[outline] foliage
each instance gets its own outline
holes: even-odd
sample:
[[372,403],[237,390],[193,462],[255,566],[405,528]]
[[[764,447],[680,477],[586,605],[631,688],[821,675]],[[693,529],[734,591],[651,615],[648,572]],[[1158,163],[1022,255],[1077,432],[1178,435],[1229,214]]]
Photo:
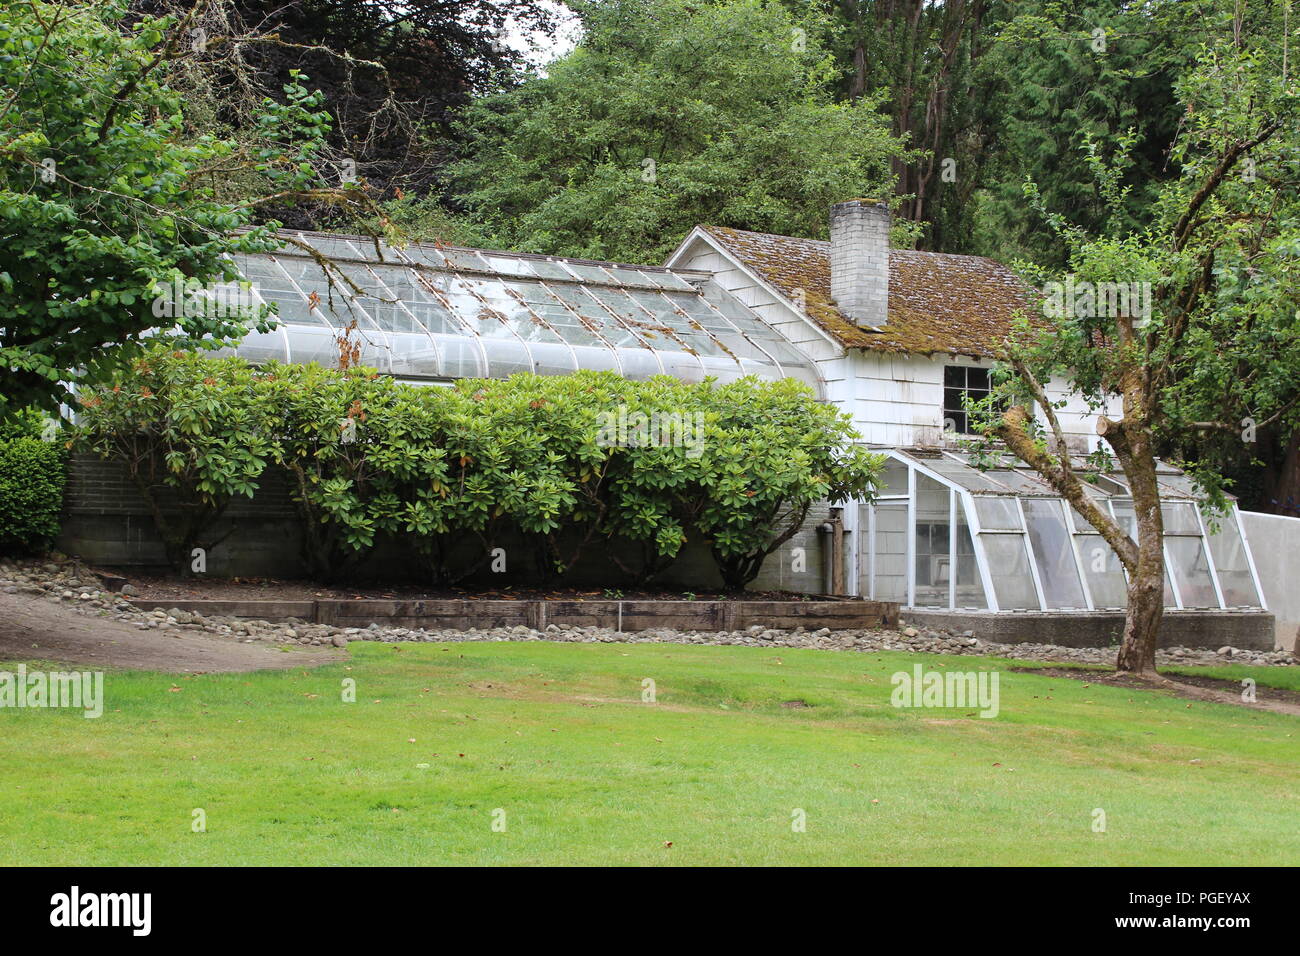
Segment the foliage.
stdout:
[[833,101],[834,66],[824,47],[826,23],[809,8],[796,15],[773,0],[730,0],[705,5],[678,0],[620,0],[576,5],[587,32],[576,50],[515,90],[481,98],[461,114],[468,146],[454,173],[466,203],[502,248],[627,261],[662,261],[692,227],[702,223],[797,235],[825,236],[831,202],[893,190],[890,162],[903,156],[903,147],[888,131],[872,97],[852,104]]
[[[175,17],[145,18],[124,29],[125,0],[91,4],[25,0],[0,7],[0,222],[0,401],[19,406],[38,401],[50,406],[63,397],[60,383],[101,379],[114,360],[139,350],[142,333],[160,324],[154,302],[177,282],[235,281],[229,254],[271,249],[270,226],[253,226],[256,206],[273,196],[278,203],[315,191],[346,199],[348,191],[322,190],[312,162],[329,123],[319,98],[293,77],[283,103],[264,101],[255,133],[241,142],[185,131],[185,100],[165,83],[163,64],[190,55],[189,21]],[[210,310],[177,317],[177,333],[185,340],[234,338],[268,318],[257,309]],[[254,169],[261,193],[233,200],[216,196],[217,182],[232,169]]]
[[0,552],[31,552],[41,550],[58,535],[65,482],[64,450],[57,444],[27,435],[12,434],[7,436],[0,432]]
[[58,423],[44,414],[38,408],[28,407],[13,410],[8,414],[0,417],[0,441],[18,438],[51,438]]
[[[671,563],[691,535],[709,544],[728,587],[741,588],[757,574],[763,559],[797,531],[813,502],[870,493],[880,461],[857,447],[846,416],[815,400],[805,386],[792,381],[689,384],[665,377],[634,383],[612,373],[586,371],[564,376],[517,375],[507,380],[460,380],[451,389],[404,384],[368,369],[269,364],[255,371],[240,360],[205,358],[159,347],[114,384],[85,394],[80,435],[84,446],[125,463],[148,501],[178,567],[235,494],[251,495],[269,462],[287,470],[302,519],[307,568],[318,577],[345,578],[384,536],[404,543],[421,556],[431,581],[453,583],[480,568],[507,532],[523,534],[544,577],[565,573],[595,544],[633,580],[642,583]],[[668,422],[667,428],[616,428],[621,421]],[[165,484],[183,509],[176,515],[155,487]],[[629,543],[640,559],[618,556]]]
[[82,394],[76,440],[84,448],[123,465],[150,510],[169,562],[180,571],[190,570],[193,548],[211,549],[222,539],[210,536],[229,503],[235,496],[252,497],[275,450],[273,411],[256,398],[257,371],[236,358],[211,358],[183,351],[166,342],[151,349],[107,383]]
[[[211,35],[236,35],[224,51],[211,51],[207,58],[224,89],[222,117],[231,123],[235,137],[242,136],[250,121],[231,100],[243,90],[281,100],[280,91],[296,71],[310,75],[325,97],[333,121],[326,139],[332,156],[352,160],[358,177],[383,197],[431,189],[451,150],[450,112],[474,96],[510,87],[525,67],[525,54],[500,40],[504,36],[544,40],[552,35],[558,11],[541,0],[264,0],[218,0],[207,18]],[[331,218],[329,208],[299,207],[282,217],[294,227],[320,228],[319,220]],[[188,0],[134,0],[133,8],[153,14],[191,5]],[[251,31],[262,37],[274,35],[275,41],[243,39]]]

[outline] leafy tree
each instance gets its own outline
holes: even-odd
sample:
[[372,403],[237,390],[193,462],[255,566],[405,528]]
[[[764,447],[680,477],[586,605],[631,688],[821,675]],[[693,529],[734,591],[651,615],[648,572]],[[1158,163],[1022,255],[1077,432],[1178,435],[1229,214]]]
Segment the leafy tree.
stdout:
[[[1181,175],[1160,189],[1151,227],[1132,231],[1124,214],[1128,193],[1123,166],[1108,162],[1091,141],[1085,154],[1112,215],[1107,231],[1093,233],[1071,224],[1031,187],[1028,195],[1069,248],[1069,268],[1078,283],[1151,283],[1150,313],[1115,297],[1116,309],[1080,301],[1032,326],[1028,322],[1006,352],[1010,374],[1000,391],[1011,402],[1005,414],[985,421],[986,430],[1033,467],[1093,525],[1118,556],[1128,575],[1126,623],[1116,665],[1123,671],[1152,672],[1163,608],[1163,519],[1155,473],[1158,450],[1193,432],[1206,432],[1252,442],[1258,427],[1280,421],[1295,426],[1300,390],[1293,370],[1300,367],[1300,193],[1296,163],[1299,90],[1283,70],[1276,32],[1238,32],[1203,49],[1195,69],[1178,83],[1184,121],[1172,157]],[[1123,406],[1120,419],[1101,414],[1097,429],[1117,459],[1134,497],[1132,529],[1119,525],[1089,500],[1042,383],[1059,374],[1098,410],[1114,395]],[[1212,509],[1222,505],[1222,479],[1213,459],[1189,463]],[[1126,136],[1110,146],[1122,158],[1134,140]],[[1238,444],[1237,457],[1251,446]]]
[[946,251],[967,251],[970,242],[972,198],[985,181],[984,168],[998,157],[999,117],[988,108],[988,97],[996,74],[983,68],[1011,7],[1001,0],[945,0],[941,3],[912,0],[828,0],[823,5],[837,28],[829,40],[839,72],[838,95],[852,102],[884,92],[881,107],[890,117],[894,134],[914,149],[911,154],[893,159],[900,216],[916,224],[921,246]]
[[[504,41],[508,31],[542,40],[553,34],[557,10],[538,0],[226,0],[231,22],[262,35],[274,34],[279,41],[239,43],[239,64],[226,67],[259,89],[278,92],[297,70],[313,77],[334,120],[328,139],[336,154],[354,160],[358,175],[383,196],[435,188],[437,175],[449,157],[452,111],[479,95],[514,86],[526,65],[525,55]],[[177,0],[143,0],[138,7],[168,6]]]
[[[354,191],[324,188],[312,165],[329,122],[319,99],[294,78],[286,90],[286,103],[266,102],[254,134],[240,141],[186,133],[183,99],[163,82],[169,64],[193,55],[187,18],[141,18],[129,29],[118,28],[127,8],[124,0],[88,4],[25,0],[0,7],[0,309],[0,404],[54,403],[63,396],[60,384],[96,379],[115,359],[139,350],[142,333],[160,324],[153,307],[163,291],[192,278],[197,284],[236,280],[228,255],[273,249],[273,224],[253,226],[258,205],[307,195],[351,201]],[[182,346],[208,336],[222,340],[243,334],[250,323],[265,324],[267,316],[253,309],[197,309],[175,318]],[[255,170],[261,192],[235,200],[217,196],[217,182],[234,168]]]
[[[1130,230],[1149,226],[1160,185],[1179,176],[1169,154],[1181,116],[1174,85],[1193,65],[1197,44],[1225,8],[1224,0],[1164,0],[1136,5],[1119,0],[1050,0],[1017,5],[996,31],[974,77],[982,91],[982,128],[988,131],[986,159],[978,169],[979,184],[966,211],[966,248],[1002,258],[1019,257],[1058,267],[1065,263],[1067,245],[1055,237],[1033,206],[1023,201],[1022,187],[1027,178],[1037,184],[1049,209],[1070,209],[1074,223],[1096,232],[1118,214]],[[1089,164],[1077,144],[1087,134],[1105,151],[1131,130],[1123,184],[1128,187],[1120,208],[1114,210],[1099,193]]]
[[891,160],[904,152],[868,96],[853,104],[833,102],[834,66],[824,47],[825,22],[809,10],[797,17],[772,0],[730,0],[702,5],[683,0],[613,0],[576,5],[587,32],[576,50],[515,90],[479,99],[462,114],[466,153],[453,171],[466,203],[498,246],[538,252],[634,261],[662,261],[694,224],[706,223],[805,236],[825,236],[828,205],[849,196],[888,192],[892,185]]

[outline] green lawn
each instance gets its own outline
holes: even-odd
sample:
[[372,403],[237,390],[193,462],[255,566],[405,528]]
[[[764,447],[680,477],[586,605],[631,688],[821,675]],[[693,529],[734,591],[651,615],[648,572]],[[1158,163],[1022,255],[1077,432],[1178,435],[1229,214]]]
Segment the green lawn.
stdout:
[[[990,659],[670,645],[476,643],[448,645],[352,644],[353,662],[314,670],[184,678],[144,673],[109,673],[106,714],[94,721],[69,711],[0,710],[0,864],[1116,864],[1287,864],[1300,859],[1300,719],[1011,671]],[[890,706],[890,674],[916,663],[935,668],[1001,670],[1001,714],[994,720],[965,715],[971,710],[903,710]],[[657,682],[658,703],[642,703],[642,678]],[[355,678],[357,702],[341,701],[341,683]],[[1105,809],[1107,832],[1093,833],[1093,808]],[[806,812],[806,832],[791,832],[794,809]],[[207,832],[190,829],[195,808],[206,813]],[[497,808],[505,811],[505,832],[491,828]]]

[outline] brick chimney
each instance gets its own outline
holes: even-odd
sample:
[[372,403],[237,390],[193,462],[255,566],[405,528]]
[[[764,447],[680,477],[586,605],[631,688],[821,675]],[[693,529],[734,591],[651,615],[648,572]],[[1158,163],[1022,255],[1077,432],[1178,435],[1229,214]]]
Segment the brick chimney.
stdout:
[[887,203],[868,199],[854,199],[832,205],[830,213],[830,254],[831,296],[838,309],[860,326],[881,328],[886,325],[888,316],[889,239],[891,216]]

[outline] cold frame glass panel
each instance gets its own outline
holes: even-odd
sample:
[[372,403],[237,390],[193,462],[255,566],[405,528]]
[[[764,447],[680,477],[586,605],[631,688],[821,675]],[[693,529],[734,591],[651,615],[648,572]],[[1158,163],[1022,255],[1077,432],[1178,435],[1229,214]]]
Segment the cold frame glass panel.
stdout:
[[454,316],[449,307],[448,291],[453,280],[448,274],[429,273],[412,270],[405,270],[405,280],[394,291],[402,300],[407,309],[414,317],[418,325],[433,335],[450,335],[465,336],[469,334],[468,327]]
[[[444,376],[442,365],[434,338],[423,332],[390,333],[391,363],[391,374],[400,377],[427,378]],[[457,377],[472,377],[474,373],[470,372]],[[469,368],[477,368],[478,362],[474,361]]]
[[488,365],[488,378],[506,378],[516,373],[534,371],[531,357],[525,345],[517,339],[500,337],[484,337],[482,341]]
[[417,330],[418,326],[412,315],[403,305],[409,286],[409,270],[400,267],[347,265],[340,270],[354,286],[349,289],[360,305],[371,317],[378,328],[387,332],[411,332]]
[[1076,535],[1075,541],[1094,608],[1123,608],[1126,604],[1126,579],[1118,557],[1110,546],[1098,533],[1081,533]]
[[573,276],[562,266],[556,262],[548,260],[535,260],[529,260],[529,267],[535,274],[543,279],[573,281]]
[[446,267],[457,271],[462,270],[476,272],[489,272],[493,271],[491,266],[486,259],[475,250],[449,247],[440,250]]
[[1071,534],[1067,526],[1061,499],[1026,498],[1022,500],[1029,538],[1033,547],[1046,607],[1050,609],[1081,609],[1087,606],[1085,601],[1076,563]]
[[882,503],[874,505],[875,532],[874,537],[872,596],[875,600],[895,602],[902,604],[907,604],[907,576],[906,567],[907,545],[907,502],[900,501]]
[[438,354],[439,372],[441,377],[456,378],[486,377],[488,373],[480,341],[470,335],[450,335],[434,334],[432,339]]
[[622,367],[622,373],[624,377],[633,380],[643,380],[665,373],[659,360],[660,356],[657,352],[651,349],[642,347],[628,347],[619,349],[618,357]]
[[[1111,503],[1116,521],[1129,537],[1133,540],[1137,540],[1136,518],[1134,504],[1132,498],[1113,498]],[[1177,607],[1172,587],[1169,567],[1166,564],[1163,599],[1166,607]]]
[[1185,608],[1218,608],[1219,604],[1212,581],[1206,552],[1200,537],[1166,537],[1165,542],[1174,579],[1178,585],[1179,593]]
[[[701,320],[705,315],[693,315],[679,302],[672,301],[664,294],[639,290],[628,290],[617,293],[628,298],[641,310],[639,314],[633,313],[640,321],[661,325],[675,333],[676,338],[703,356],[718,357],[729,356],[726,350],[707,333]],[[616,293],[597,289],[597,295],[607,294],[611,299],[616,297]],[[696,296],[676,297],[677,298],[699,300]],[[690,306],[695,307],[696,303],[691,301]]]
[[926,458],[926,466],[958,484],[963,488],[977,494],[983,492],[1004,493],[1009,489],[974,468],[959,461],[944,457]]
[[914,607],[948,608],[951,573],[950,536],[952,532],[950,514],[951,489],[937,481],[918,472],[916,476],[916,507],[914,561]]
[[974,499],[977,518],[982,529],[1019,531],[1024,529],[1016,498],[1007,497],[975,496]]
[[[343,237],[329,236],[303,232],[293,233],[293,238],[309,246],[327,258],[359,258],[371,259],[375,257],[374,243],[355,241]],[[305,251],[289,243],[284,246],[284,254],[292,256],[295,252],[300,257],[306,257]]]
[[1041,610],[1031,574],[1027,552],[1022,534],[980,534],[981,543],[984,547],[992,581],[999,606],[1003,610]]
[[[340,345],[334,331],[319,325],[311,326],[288,324],[282,328],[287,341],[287,360],[296,364],[307,364],[314,362],[326,367],[338,367],[340,358]],[[388,360],[377,361],[373,349],[369,356],[362,354],[361,363],[387,370]],[[357,334],[352,340],[364,349],[365,344]]]
[[877,489],[877,495],[881,496],[890,495],[909,495],[908,475],[909,469],[905,463],[895,458],[889,457],[886,461],[880,477],[880,483]]
[[579,317],[584,327],[599,335],[615,347],[643,347],[647,342],[625,323],[618,321],[615,314],[577,285],[561,283],[549,283],[545,288]]
[[1165,535],[1200,535],[1201,531],[1194,504],[1187,502],[1179,502],[1173,503],[1165,501],[1161,505],[1164,530]]
[[378,327],[360,302],[354,300],[354,291],[339,271],[329,272],[311,259],[282,258],[280,264],[297,285],[308,303],[314,301],[316,310],[324,315],[328,323],[335,329],[344,329],[355,323],[357,328],[377,331]]
[[642,268],[639,273],[646,284],[655,286],[670,291],[692,292],[694,288],[687,280],[670,272],[660,272]]
[[959,495],[956,504],[956,513],[957,517],[956,536],[955,607],[963,609],[986,609],[988,605],[987,600],[975,557],[974,546],[964,504]]
[[603,267],[587,263],[580,263],[565,259],[564,266],[584,281],[601,285],[616,285],[614,278]]
[[1225,603],[1228,607],[1260,607],[1261,603],[1250,569],[1236,514],[1231,511],[1217,519],[1218,527],[1208,538],[1210,551],[1218,576]]

